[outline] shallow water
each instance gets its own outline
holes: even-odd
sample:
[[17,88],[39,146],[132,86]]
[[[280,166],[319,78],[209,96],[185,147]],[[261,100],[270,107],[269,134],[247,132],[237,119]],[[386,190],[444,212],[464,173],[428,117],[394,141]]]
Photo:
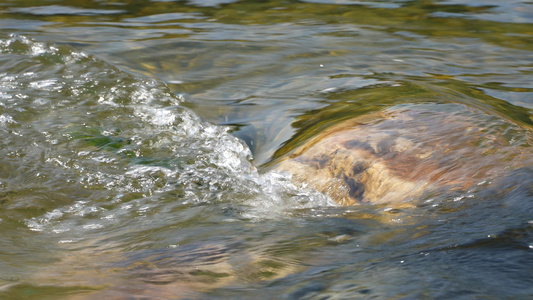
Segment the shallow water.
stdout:
[[[264,298],[281,299],[428,298],[530,298],[533,294],[533,164],[532,141],[533,77],[533,5],[526,1],[259,1],[40,1],[0,0],[0,237],[0,299],[97,299]],[[293,183],[289,173],[275,171],[277,163],[328,129],[351,120],[390,111],[405,111],[415,122],[374,125],[387,132],[370,132],[369,137],[402,137],[413,141],[461,139],[452,122],[423,113],[424,109],[471,122],[479,140],[469,140],[472,159],[463,161],[489,171],[470,176],[476,181],[463,191],[441,186],[396,205],[386,203],[342,207],[309,186]],[[426,127],[418,135],[411,131],[418,121]],[[462,148],[449,148],[459,158]]]

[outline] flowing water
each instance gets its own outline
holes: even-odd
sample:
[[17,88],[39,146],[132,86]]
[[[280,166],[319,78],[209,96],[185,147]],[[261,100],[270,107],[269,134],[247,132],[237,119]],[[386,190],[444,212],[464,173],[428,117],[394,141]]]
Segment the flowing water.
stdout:
[[[0,299],[368,299],[472,299],[530,299],[533,295],[533,6],[531,1],[454,0],[282,1],[192,0],[0,0]],[[375,202],[341,207],[331,193],[317,191],[312,184],[293,180],[290,167],[281,172],[279,165],[294,159],[299,150],[342,139],[349,153],[365,153],[399,180],[429,174],[457,184],[432,186],[392,204],[385,195]],[[438,164],[423,164],[432,156],[438,156]]]

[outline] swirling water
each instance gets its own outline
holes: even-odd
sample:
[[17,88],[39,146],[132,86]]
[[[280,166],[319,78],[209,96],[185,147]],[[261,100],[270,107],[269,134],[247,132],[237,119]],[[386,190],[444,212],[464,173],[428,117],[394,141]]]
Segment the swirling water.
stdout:
[[[1,1],[0,32],[0,235],[0,298],[5,299],[85,299],[278,298],[299,299],[409,298],[530,298],[533,294],[533,174],[531,153],[533,48],[531,36],[533,6],[525,1],[320,1],[55,1]],[[480,181],[466,192],[442,191],[415,200],[412,207],[391,207],[386,204],[339,207],[328,196],[290,181],[290,174],[270,170],[271,164],[332,124],[378,111],[400,108],[413,111],[418,107],[451,107],[462,118],[479,118],[480,131],[496,143],[478,143],[489,159],[493,153],[521,153],[492,162],[498,174]]]

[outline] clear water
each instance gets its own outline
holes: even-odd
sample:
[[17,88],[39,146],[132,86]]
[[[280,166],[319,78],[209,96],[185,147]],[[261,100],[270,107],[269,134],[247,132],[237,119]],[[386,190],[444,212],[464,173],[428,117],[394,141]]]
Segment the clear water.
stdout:
[[[283,299],[450,298],[529,299],[533,294],[533,169],[532,136],[533,80],[533,4],[525,1],[151,1],[40,1],[0,0],[0,299],[217,299],[260,298]],[[417,112],[417,107],[450,109],[457,118],[474,119],[481,138],[475,144],[489,173],[466,192],[442,189],[399,208],[384,204],[341,207],[322,193],[292,182],[290,174],[275,171],[276,163],[328,127],[354,117],[395,109]],[[435,127],[444,132],[450,125],[444,122]],[[457,132],[440,138],[457,139]]]

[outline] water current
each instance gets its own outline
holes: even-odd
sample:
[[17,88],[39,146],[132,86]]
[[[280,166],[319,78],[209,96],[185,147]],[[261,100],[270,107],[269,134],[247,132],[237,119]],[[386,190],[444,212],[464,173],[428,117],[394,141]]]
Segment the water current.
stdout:
[[[0,299],[473,299],[530,299],[533,295],[533,6],[529,1],[421,1],[322,1],[146,0],[68,1],[0,0]],[[338,196],[347,187],[349,196],[358,195],[356,204]],[[365,163],[351,167],[353,158]]]

